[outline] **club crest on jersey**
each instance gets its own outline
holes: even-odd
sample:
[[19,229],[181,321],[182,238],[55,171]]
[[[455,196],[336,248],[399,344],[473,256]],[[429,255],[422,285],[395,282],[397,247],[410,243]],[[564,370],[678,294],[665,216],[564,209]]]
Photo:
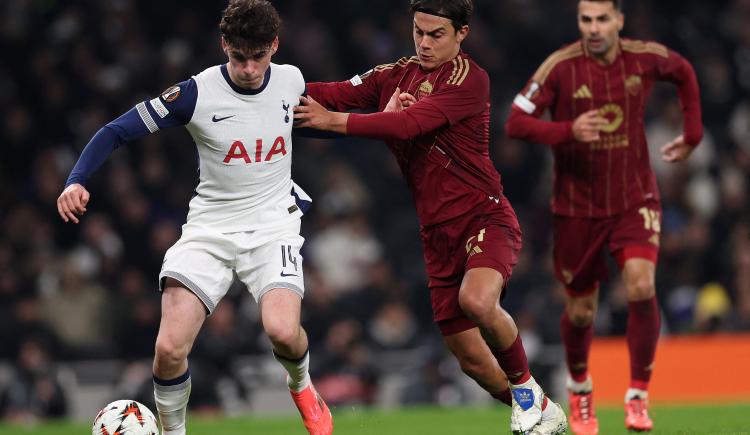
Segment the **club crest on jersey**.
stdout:
[[433,86],[429,81],[425,80],[425,81],[421,83],[418,89],[417,96],[417,98],[423,97],[431,94],[433,90]]
[[162,92],[161,96],[164,101],[167,102],[172,102],[174,101],[180,96],[181,90],[179,86],[172,86]]
[[628,93],[632,96],[636,96],[641,92],[642,86],[642,80],[640,76],[636,75],[632,75],[626,79],[625,83],[625,87]]
[[284,119],[285,123],[289,123],[290,118],[288,112],[290,105],[285,102],[285,100],[282,100],[282,108],[285,112],[285,116]]

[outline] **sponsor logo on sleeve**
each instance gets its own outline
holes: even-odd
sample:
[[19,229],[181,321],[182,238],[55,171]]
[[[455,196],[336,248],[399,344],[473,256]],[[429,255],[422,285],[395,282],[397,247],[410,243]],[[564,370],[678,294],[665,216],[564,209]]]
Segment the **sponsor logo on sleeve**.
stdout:
[[524,95],[524,97],[530,100],[537,94],[540,89],[540,85],[536,82],[532,82],[529,87],[527,91]]
[[519,93],[515,98],[513,102],[514,105],[529,115],[533,115],[536,110],[536,104],[531,100],[537,95],[541,88],[537,82],[532,81],[529,85],[525,93]]
[[159,98],[158,97],[149,101],[149,102],[151,106],[158,115],[162,119],[166,117],[170,112],[169,111]]
[[180,96],[181,92],[181,90],[179,86],[173,86],[169,88],[162,92],[161,97],[164,101],[170,103],[176,100]]
[[361,85],[363,82],[360,76],[358,75],[356,75],[349,80],[352,85],[356,87],[357,86]]

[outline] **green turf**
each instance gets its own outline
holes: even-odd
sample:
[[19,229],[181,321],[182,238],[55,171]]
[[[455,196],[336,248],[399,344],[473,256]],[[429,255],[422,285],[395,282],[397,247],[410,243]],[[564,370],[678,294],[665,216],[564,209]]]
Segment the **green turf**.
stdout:
[[[497,407],[492,409],[478,408],[407,408],[394,411],[367,411],[360,409],[335,409],[335,435],[484,435],[508,434],[508,410]],[[750,435],[750,404],[739,405],[709,406],[654,406],[651,411],[656,427],[654,434],[715,434]],[[192,419],[189,424],[189,435],[307,435],[297,418],[246,418]],[[0,435],[89,435],[89,426],[63,423],[55,423],[28,428],[17,426],[0,425]],[[602,435],[625,434],[622,408],[603,408],[598,410]]]

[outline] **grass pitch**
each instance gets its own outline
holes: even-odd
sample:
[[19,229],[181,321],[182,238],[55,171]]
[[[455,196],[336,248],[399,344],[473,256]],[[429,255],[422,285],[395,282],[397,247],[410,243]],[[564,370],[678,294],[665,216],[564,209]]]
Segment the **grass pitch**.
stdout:
[[[493,435],[509,433],[509,409],[498,407],[491,408],[407,408],[391,411],[364,410],[359,408],[341,408],[334,410],[335,434],[347,435]],[[654,435],[669,434],[705,434],[750,435],[750,403],[727,405],[653,406],[651,412],[655,425]],[[297,416],[272,418],[254,417],[208,419],[198,418],[189,421],[189,435],[307,435]],[[0,435],[89,435],[90,425],[58,422],[30,427],[0,425]],[[623,424],[623,408],[601,407],[598,411],[601,435],[627,434]]]

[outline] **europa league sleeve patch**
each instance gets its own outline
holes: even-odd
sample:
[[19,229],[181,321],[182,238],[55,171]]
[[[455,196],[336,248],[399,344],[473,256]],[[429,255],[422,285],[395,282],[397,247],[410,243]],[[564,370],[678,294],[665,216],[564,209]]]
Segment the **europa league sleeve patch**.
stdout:
[[161,96],[164,101],[170,103],[176,100],[180,96],[181,92],[181,90],[179,86],[172,86],[162,92]]

